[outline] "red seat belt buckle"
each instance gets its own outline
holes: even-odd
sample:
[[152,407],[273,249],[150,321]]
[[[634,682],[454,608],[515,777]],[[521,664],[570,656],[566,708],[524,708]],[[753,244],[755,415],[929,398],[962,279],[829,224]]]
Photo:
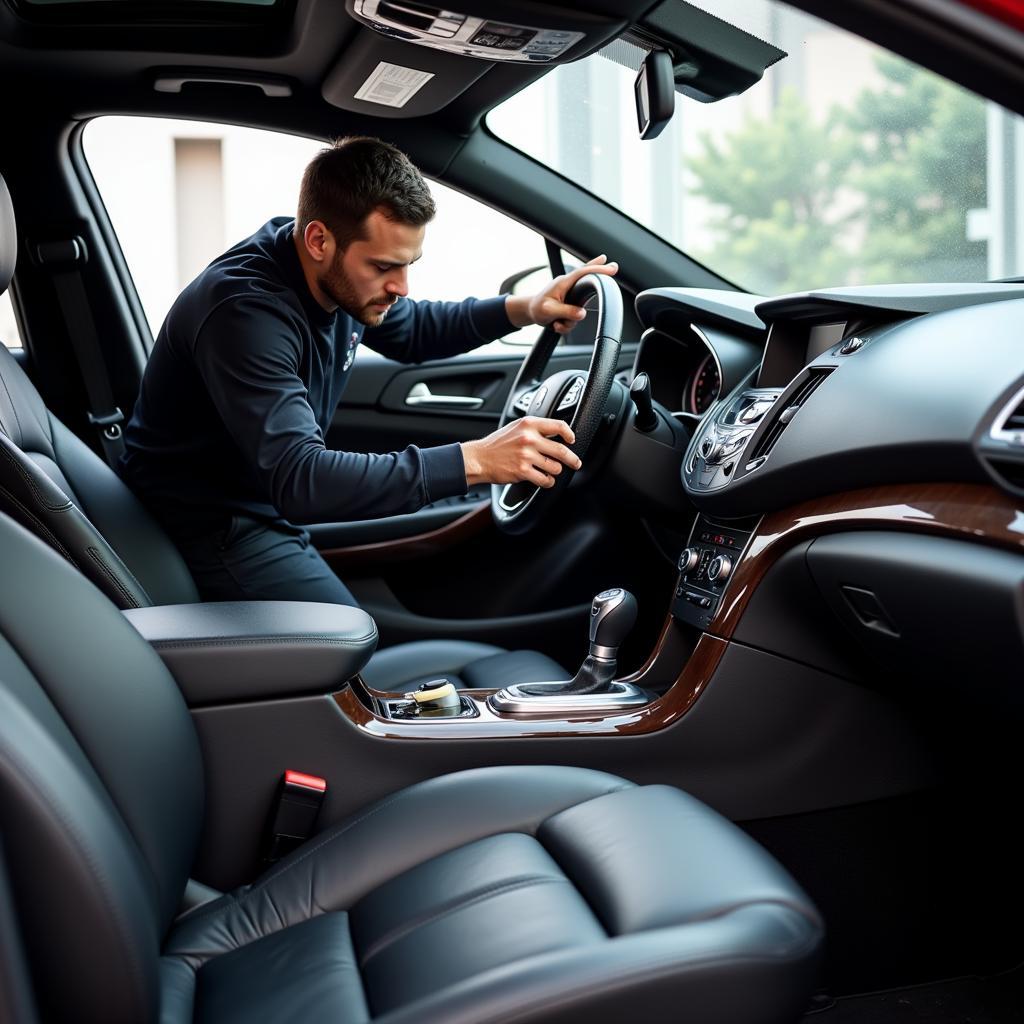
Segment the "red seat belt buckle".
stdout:
[[281,778],[269,820],[266,860],[270,862],[276,861],[300,845],[313,834],[327,788],[326,780],[320,777],[288,769]]

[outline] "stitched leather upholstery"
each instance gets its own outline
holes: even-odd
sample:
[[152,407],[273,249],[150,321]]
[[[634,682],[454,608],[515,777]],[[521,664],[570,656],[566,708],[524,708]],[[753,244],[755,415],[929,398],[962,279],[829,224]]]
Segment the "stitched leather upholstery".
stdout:
[[[153,518],[111,469],[48,411],[35,388],[7,350],[0,345],[0,510],[12,516],[69,560],[122,610],[199,602],[199,593],[178,550]],[[446,640],[405,643],[375,654],[366,670],[367,682],[379,689],[397,692],[409,690],[429,679],[447,678],[459,688],[499,688],[511,683],[570,678],[562,667],[537,651],[508,652],[491,645]],[[211,658],[204,672],[213,679],[219,676]]]
[[23,528],[0,514],[0,791],[0,821],[16,910],[43,1015],[47,1020],[201,1022],[377,1021],[428,1024],[675,1019],[733,1024],[795,1020],[812,988],[823,928],[814,907],[781,867],[740,830],[692,798],[670,787],[636,785],[604,773],[564,767],[489,768],[457,773],[399,791],[311,839],[251,885],[201,903],[175,920],[198,843],[203,798],[200,749],[181,695],[158,656],[96,588]]
[[175,605],[124,611],[124,615],[161,656],[175,678],[190,706],[314,693],[327,693],[339,689],[362,669],[376,647],[377,631],[373,619],[359,608],[325,603],[282,601],[245,601],[192,605]]
[[199,595],[181,556],[166,534],[128,488],[98,456],[49,413],[34,386],[8,350],[0,344],[0,433],[0,479],[0,507],[62,553],[120,607],[144,607],[150,604],[198,602]]
[[390,692],[413,689],[421,683],[438,679],[450,681],[458,688],[499,688],[517,682],[535,682],[549,680],[567,680],[571,677],[560,665],[541,653],[529,650],[509,652],[495,646],[469,641],[433,640],[399,645],[377,652],[362,673],[365,683],[377,689]]

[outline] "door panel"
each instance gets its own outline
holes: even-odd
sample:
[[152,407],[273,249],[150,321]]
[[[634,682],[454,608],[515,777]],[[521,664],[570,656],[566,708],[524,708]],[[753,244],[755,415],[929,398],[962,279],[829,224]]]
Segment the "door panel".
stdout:
[[[515,350],[504,356],[468,354],[412,367],[371,354],[358,358],[342,401],[334,417],[327,438],[328,447],[351,451],[384,452],[400,450],[410,444],[429,446],[474,439],[485,435],[497,427],[503,405],[526,352]],[[417,384],[426,384],[432,393],[443,396],[480,398],[484,401],[475,408],[434,406],[428,402],[408,404],[407,398]],[[566,369],[587,369],[592,354],[589,346],[565,346],[557,348],[548,368],[550,373]],[[636,345],[623,345],[618,368],[623,372],[632,366]]]

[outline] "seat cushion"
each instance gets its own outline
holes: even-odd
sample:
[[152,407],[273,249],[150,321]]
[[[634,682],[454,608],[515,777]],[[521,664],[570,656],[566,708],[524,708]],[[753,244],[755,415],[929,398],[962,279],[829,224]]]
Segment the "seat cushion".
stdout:
[[809,900],[776,862],[735,826],[683,792],[664,786],[640,787],[601,772],[560,767],[485,768],[446,776],[400,791],[313,839],[251,885],[200,907],[179,920],[163,947],[164,1023],[190,1019],[228,1021],[374,1020],[477,1024],[491,1020],[529,1022],[674,1019],[685,1006],[687,1021],[779,1022],[799,1017],[813,984],[823,925]]
[[376,689],[389,692],[404,692],[416,687],[421,683],[437,679],[449,680],[458,688],[500,688],[518,682],[536,682],[550,680],[567,680],[572,677],[563,667],[545,655],[529,650],[511,652],[495,646],[467,641],[427,640],[396,645],[376,652],[361,674],[367,684]]

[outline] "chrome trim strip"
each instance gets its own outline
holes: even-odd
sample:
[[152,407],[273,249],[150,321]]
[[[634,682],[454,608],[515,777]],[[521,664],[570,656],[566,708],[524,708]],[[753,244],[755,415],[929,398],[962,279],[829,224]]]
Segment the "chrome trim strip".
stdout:
[[[573,714],[606,712],[645,705],[654,700],[654,695],[629,683],[613,682],[609,692],[586,694],[562,694],[555,692],[550,695],[538,696],[521,693],[520,686],[526,684],[514,684],[491,695],[486,702],[496,714],[509,714],[551,717]],[[528,684],[533,688],[549,685],[554,689],[565,687],[565,682],[554,682],[549,684],[537,683]]]

